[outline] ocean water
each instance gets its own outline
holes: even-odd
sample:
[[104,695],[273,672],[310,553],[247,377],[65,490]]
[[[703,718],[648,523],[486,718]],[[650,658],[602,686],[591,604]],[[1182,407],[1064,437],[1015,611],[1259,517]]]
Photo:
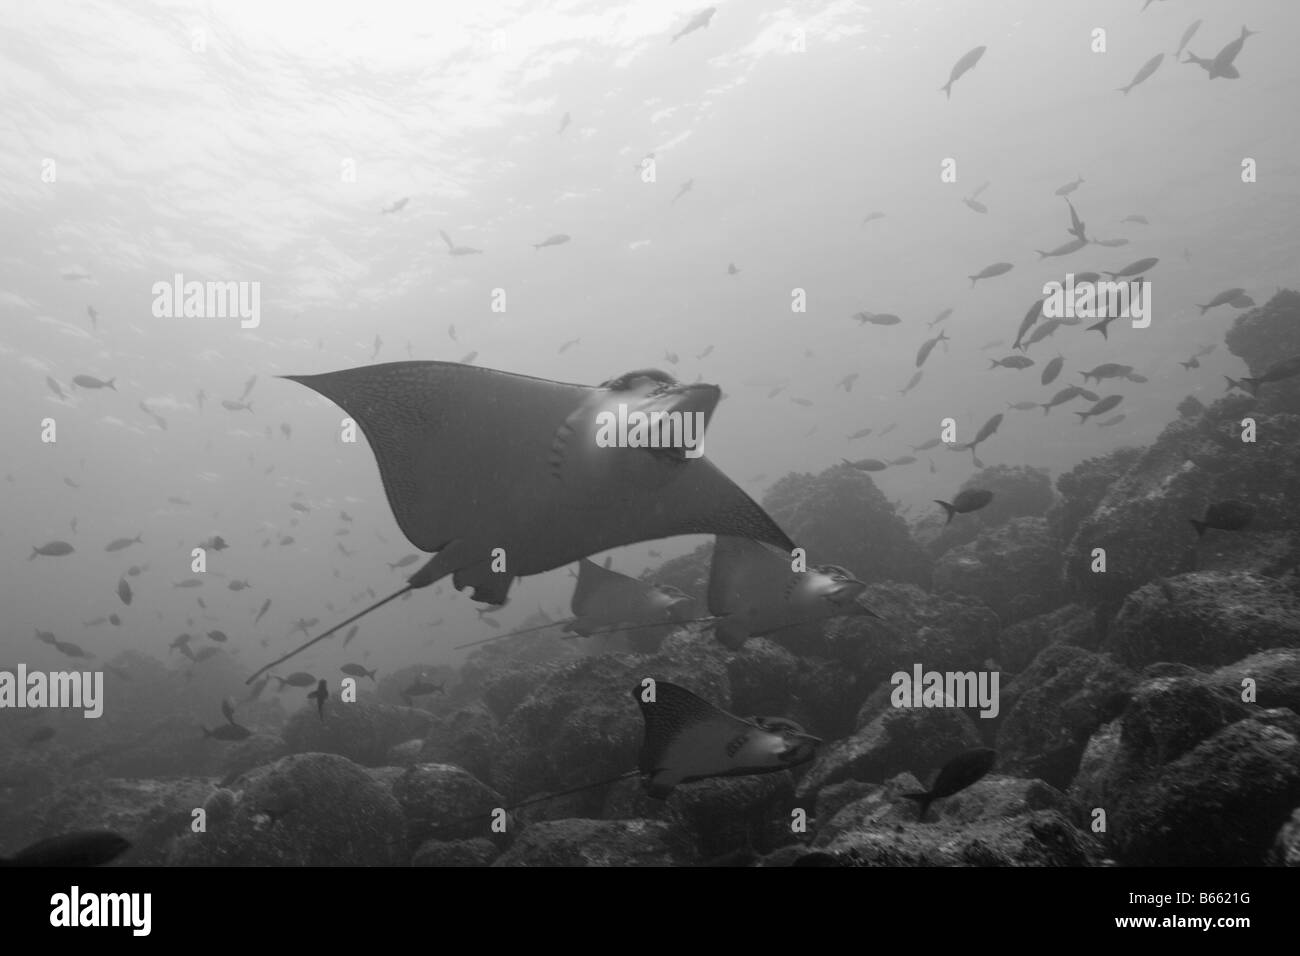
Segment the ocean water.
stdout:
[[[1258,305],[1299,280],[1300,132],[1294,118],[1300,9],[1286,0],[1057,3],[1033,1],[720,3],[708,25],[671,40],[701,10],[695,2],[484,3],[20,4],[6,11],[0,41],[0,502],[0,664],[57,670],[68,658],[31,635],[48,630],[106,662],[129,650],[157,659],[175,678],[179,705],[212,714],[227,685],[404,582],[398,560],[415,551],[394,520],[368,443],[340,444],[340,409],[285,378],[408,359],[458,362],[588,386],[645,367],[718,385],[724,394],[705,441],[708,457],[755,499],[787,472],[820,472],[844,458],[898,459],[953,420],[962,442],[998,411],[1007,416],[978,454],[985,464],[1038,466],[1056,477],[1090,456],[1154,440],[1188,394],[1210,404],[1245,367],[1222,343],[1237,308],[1197,309],[1224,289],[1242,286]],[[335,637],[289,665],[324,674],[353,659],[382,671],[461,664],[455,645],[496,633],[449,580],[373,612],[346,653]],[[987,367],[1011,350],[1024,310],[1070,271],[1115,271],[1150,256],[1150,326],[1117,320],[1105,339],[1077,324],[1031,346],[1027,370]],[[871,479],[913,518],[954,493],[972,472],[971,456],[939,448]],[[1079,424],[1080,400],[1046,414],[1006,406],[1049,396],[1103,362],[1123,363],[1148,380],[1090,387],[1123,396],[1118,425]],[[256,289],[257,316],[181,315],[157,302],[176,277]],[[566,617],[573,579],[564,567],[516,582],[495,620],[507,631],[538,613]],[[613,568],[634,576],[709,539],[689,535],[612,550]],[[167,648],[173,637],[226,632],[220,680]],[[1185,28],[1201,19],[1186,49],[1209,58],[1250,26],[1231,80],[1173,56]],[[1083,177],[1069,197],[1092,239],[1127,239],[1051,259],[1037,255],[1069,241],[1069,208],[1055,190]],[[228,541],[191,589],[193,549],[216,534]],[[486,442],[503,407],[458,409]],[[11,767],[31,768],[26,725],[7,734]],[[987,52],[943,94],[953,63],[977,45]],[[907,396],[921,343],[946,331]],[[76,548],[68,556],[28,558],[33,548],[57,540]],[[1116,92],[1159,52],[1160,67],[1127,94]],[[1039,384],[1042,367],[1060,353],[1065,368],[1052,386]],[[1014,268],[973,284],[968,277],[998,261]],[[855,321],[860,312],[897,314],[894,326]],[[86,727],[67,727],[83,749],[99,746]],[[112,381],[114,388],[76,387],[76,375]],[[1196,370],[1178,365],[1209,345]],[[142,539],[110,553],[112,539]]]

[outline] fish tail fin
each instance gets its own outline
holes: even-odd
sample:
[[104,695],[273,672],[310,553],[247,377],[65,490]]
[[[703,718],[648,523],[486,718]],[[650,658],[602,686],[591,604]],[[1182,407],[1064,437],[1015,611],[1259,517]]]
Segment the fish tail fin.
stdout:
[[945,92],[946,99],[950,100],[950,96],[952,81],[949,81],[948,83],[938,89],[941,91]]
[[942,330],[937,340],[938,341],[951,341],[950,337],[946,336],[946,330]]
[[275,675],[271,675],[273,679],[277,680],[279,683],[279,688],[276,690],[282,691],[287,684],[287,680],[286,680]]
[[367,676],[374,682],[376,682],[377,667],[368,672],[366,676]]
[[1035,250],[1041,259],[1047,258],[1049,254],[1040,250]]
[[1200,314],[1203,315],[1209,310],[1209,306],[1205,305],[1200,305],[1196,306],[1200,309]]
[[115,384],[115,378],[111,378],[105,383],[107,387],[115,391],[116,391]]
[[971,279],[971,288],[974,288],[976,284],[976,278],[972,276]]
[[1189,519],[1190,522],[1195,529],[1199,538],[1203,536],[1208,525],[1203,521],[1195,519]]
[[945,525],[949,524],[953,518],[956,512],[955,507],[950,503],[938,499],[934,499],[934,502],[944,508],[947,513],[947,518]]
[[998,367],[1001,363],[997,360],[991,360],[990,369]]
[[1073,414],[1079,415],[1081,420],[1079,424],[1083,424],[1087,420],[1089,413],[1087,412],[1076,412]]
[[209,731],[206,726],[200,725],[203,732],[204,738],[210,738],[214,736],[212,731]]
[[30,561],[34,560],[39,554],[37,548],[33,547],[31,554],[27,560]]
[[1130,86],[1124,86],[1126,87],[1117,88],[1117,92],[1118,91],[1126,95],[1132,87]]
[[1052,406],[1048,403],[1045,403],[1040,405],[1044,410],[1044,416],[1046,417],[1049,413]]

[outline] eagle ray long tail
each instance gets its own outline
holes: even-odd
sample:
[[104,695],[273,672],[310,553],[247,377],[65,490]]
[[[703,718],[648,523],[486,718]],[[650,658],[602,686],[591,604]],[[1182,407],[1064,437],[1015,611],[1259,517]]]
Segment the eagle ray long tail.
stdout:
[[436,555],[408,579],[406,586],[369,606],[295,649],[261,668],[246,680],[246,685],[250,684],[263,673],[291,658],[380,607],[416,589],[427,586],[440,577],[435,570],[441,555]]
[[[535,797],[503,808],[507,813],[542,802],[614,784],[638,775],[642,772],[638,769],[625,772],[614,777]],[[443,829],[460,825],[482,819],[489,819],[493,816],[490,812],[458,819],[435,825],[435,829]]]

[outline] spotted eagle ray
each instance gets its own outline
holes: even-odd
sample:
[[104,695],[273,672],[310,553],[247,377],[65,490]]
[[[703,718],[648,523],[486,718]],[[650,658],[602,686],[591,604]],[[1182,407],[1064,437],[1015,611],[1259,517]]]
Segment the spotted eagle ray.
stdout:
[[749,637],[768,634],[791,627],[843,616],[878,616],[856,600],[866,586],[840,566],[825,565],[798,572],[792,570],[790,556],[774,550],[766,544],[743,538],[719,536],[714,549],[709,580],[708,609],[716,618],[713,631],[721,643],[733,650],[740,648]]
[[785,770],[813,760],[820,739],[804,733],[800,726],[784,718],[754,718],[748,721],[727,713],[682,687],[665,681],[655,681],[653,700],[647,701],[648,692],[639,683],[632,691],[645,719],[645,735],[638,766],[648,796],[663,800],[681,783],[721,776],[751,775]]
[[287,378],[307,386],[337,404],[360,425],[375,455],[390,508],[405,537],[419,550],[436,553],[403,587],[256,672],[249,681],[386,603],[450,575],[457,590],[471,589],[475,601],[502,605],[514,578],[541,573],[617,546],[685,534],[748,536],[788,551],[794,544],[765,511],[701,454],[694,458],[682,447],[601,447],[602,414],[623,411],[696,414],[707,424],[722,392],[712,384],[681,384],[661,370],[637,370],[592,387],[448,362],[404,361]]
[[571,602],[573,617],[565,621],[556,621],[459,645],[453,649],[460,649],[554,627],[562,628],[565,633],[588,637],[617,630],[624,626],[636,627],[685,623],[693,600],[675,587],[653,584],[603,567],[583,557],[579,562],[578,580]]
[[[606,779],[530,798],[502,809],[510,811],[557,798],[608,786],[640,775],[647,796],[663,801],[681,784],[718,777],[758,775],[790,769],[812,761],[822,740],[806,733],[801,726],[789,718],[756,716],[746,720],[728,713],[677,684],[650,677],[631,688],[631,694],[640,707],[644,722],[644,734],[636,769]],[[478,815],[447,822],[447,828],[483,819],[486,815]]]

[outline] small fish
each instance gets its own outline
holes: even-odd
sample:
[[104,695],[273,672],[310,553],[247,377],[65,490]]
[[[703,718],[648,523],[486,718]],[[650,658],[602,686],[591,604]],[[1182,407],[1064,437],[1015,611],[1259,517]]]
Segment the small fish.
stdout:
[[1195,34],[1203,22],[1201,19],[1197,19],[1187,28],[1182,35],[1177,49],[1174,55],[1176,59],[1181,53],[1186,45]]
[[557,135],[562,134],[570,124],[571,120],[570,113],[566,111],[561,120],[557,131]]
[[1063,367],[1064,357],[1059,355],[1050,361],[1044,368],[1040,380],[1042,385],[1049,385],[1058,377]]
[[981,214],[988,214],[988,207],[984,204],[970,197],[966,197],[961,200],[971,210]]
[[696,355],[697,360],[701,360],[705,358],[713,352],[715,347],[713,345],[709,345],[701,352]]
[[805,407],[809,407],[813,404],[810,400],[803,398],[793,397],[789,400],[795,404]]
[[1098,427],[1109,427],[1118,424],[1126,419],[1127,415],[1122,413],[1106,420],[1098,422]]
[[37,640],[52,646],[57,642],[56,636],[51,632],[35,629],[35,635]]
[[47,741],[53,738],[56,734],[56,728],[46,726],[39,729],[29,736],[26,741],[26,745],[30,747]]
[[532,244],[535,250],[545,247],[562,245],[570,241],[571,237],[565,234],[553,234],[539,243]]
[[383,339],[377,334],[375,337],[372,348],[372,353],[371,360],[373,361],[378,355],[383,345]]
[[872,211],[860,222],[860,229],[869,223],[886,217],[884,213],[880,211]]
[[734,263],[728,263],[727,274],[733,276],[739,274],[741,270],[737,268]]
[[229,400],[221,400],[222,407],[229,411],[235,412],[237,411],[246,410],[252,413],[253,409],[251,403],[236,402]]
[[678,364],[679,360],[679,357],[677,353],[668,351],[666,349],[664,359],[671,364]]
[[441,237],[447,245],[451,256],[460,256],[476,254],[482,254],[482,250],[472,247],[456,245],[445,231],[441,230],[439,232]]
[[853,318],[857,319],[861,325],[869,322],[876,325],[885,326],[895,325],[901,323],[901,318],[894,314],[885,313],[879,314],[862,311],[854,314]]
[[221,707],[223,715],[229,724],[236,724],[235,715],[235,705],[230,697],[224,697],[221,702]]
[[672,36],[670,44],[674,43],[679,39],[691,33],[701,29],[707,28],[716,10],[712,5],[699,12],[677,33]]
[[[1114,238],[1112,239],[1092,239],[1095,244],[1107,247],[1119,247],[1129,244],[1128,238]],[[1076,287],[1078,283],[1076,278]]]
[[1123,400],[1123,396],[1117,394],[1108,396],[1102,399],[1091,408],[1084,412],[1076,412],[1080,417],[1080,425],[1084,424],[1088,418],[1102,414],[1116,407]]
[[305,672],[295,672],[287,678],[281,678],[277,676],[275,678],[280,684],[279,690],[283,690],[286,686],[299,687],[309,687],[317,683],[317,679],[309,673]]
[[906,455],[896,459],[891,460],[887,463],[890,467],[908,465],[914,463],[918,460],[915,456],[910,455]]
[[203,586],[204,580],[192,577],[181,581],[172,583],[174,588],[194,588]]
[[395,570],[409,566],[420,560],[420,555],[416,554],[408,554],[395,563],[389,563],[390,569]]
[[232,723],[228,723],[210,731],[201,725],[204,737],[229,742],[237,741],[246,739],[252,735],[252,731],[240,725]]
[[566,341],[558,348],[558,354],[562,354],[570,348],[580,343],[580,338],[575,338]]
[[292,509],[301,513],[310,513],[311,509],[310,507],[297,501],[289,503]]
[[68,657],[77,658],[91,658],[95,656],[83,650],[79,645],[69,642],[55,641],[53,646],[61,653]]
[[953,795],[969,787],[985,776],[992,769],[997,758],[996,751],[986,748],[976,748],[956,755],[941,768],[932,785],[927,791],[905,794],[905,798],[917,801],[920,805],[918,819],[923,820],[931,804],[935,800]]
[[117,538],[110,542],[105,548],[105,552],[114,552],[122,550],[130,546],[135,543],[142,543],[142,534],[132,538]]
[[315,690],[308,694],[307,697],[316,701],[318,710],[318,717],[323,722],[323,714],[325,703],[329,696],[327,686],[327,681],[324,679],[320,679]]
[[1077,212],[1070,201],[1066,198],[1071,217],[1071,227],[1066,231],[1073,235],[1082,242],[1086,243],[1088,240],[1085,229],[1086,225],[1078,216]]
[[897,427],[897,423],[890,423],[890,424],[881,430],[878,437],[883,437],[891,432]]
[[292,536],[285,536],[280,539],[279,544],[282,546],[288,546],[294,544],[296,539]]
[[857,470],[867,472],[875,472],[882,471],[889,467],[888,463],[872,458],[866,458],[854,462],[847,459],[842,459],[843,463]]
[[872,433],[873,429],[868,427],[859,430],[847,436],[847,440],[857,440],[866,437]]
[[1244,530],[1255,517],[1256,509],[1250,504],[1235,499],[1214,503],[1208,506],[1202,520],[1188,519],[1196,530],[1198,538],[1202,537],[1207,529],[1230,531]]
[[689,179],[683,183],[679,190],[673,198],[670,204],[675,204],[680,198],[693,189],[693,179]]
[[946,308],[939,313],[934,320],[928,323],[928,327],[933,327],[949,318],[953,312],[953,308]]
[[308,633],[309,629],[315,626],[319,623],[319,619],[315,618],[309,619],[304,619],[300,618],[291,630],[290,634],[296,633],[300,631],[305,635]]
[[347,675],[355,677],[369,677],[373,683],[376,679],[376,670],[366,670],[361,664],[349,663],[342,666],[340,670]]
[[941,439],[937,438],[931,438],[924,443],[918,446],[911,446],[912,451],[917,452],[926,451],[934,448],[941,444]]
[[917,368],[921,368],[935,346],[941,341],[949,341],[945,331],[941,330],[940,334],[936,337],[926,340],[919,349],[916,356],[915,363]]
[[33,560],[38,556],[64,556],[75,552],[75,548],[67,542],[59,541],[53,541],[41,546],[34,546],[31,554],[27,560]]
[[1117,89],[1126,95],[1134,87],[1148,79],[1159,67],[1163,61],[1164,57],[1164,53],[1160,53],[1150,59],[1142,66],[1129,84]]
[[228,636],[223,631],[217,630],[212,630],[207,633],[207,637],[212,640],[219,643],[224,643],[228,641]]
[[962,448],[962,450],[970,450],[976,467],[984,467],[976,456],[975,451],[978,445],[993,435],[999,429],[1004,417],[1004,413],[998,413],[989,419],[979,430],[974,441]]
[[0,857],[0,867],[83,867],[100,866],[110,862],[128,851],[132,845],[127,839],[113,832],[102,830],[88,830],[71,832],[44,839],[25,847],[12,857]]
[[1012,410],[1027,411],[1039,406],[1039,403],[1032,401],[1022,401],[1014,403],[1007,403],[1007,409]]
[[246,399],[257,382],[258,378],[258,374],[253,374],[246,382],[240,397],[240,401]]
[[409,201],[409,197],[402,197],[391,204],[380,209],[380,214],[393,214],[399,212],[406,206]]
[[1066,321],[1060,318],[1050,318],[1038,324],[1030,336],[1025,342],[1023,348],[1027,351],[1028,348],[1045,338],[1055,333]]
[[1075,239],[1060,246],[1050,251],[1036,250],[1041,259],[1051,257],[1057,257],[1067,255],[1077,251],[1085,247],[1088,243],[1088,239],[1075,238]]
[[255,619],[254,623],[255,625],[260,622],[271,606],[272,600],[271,598],[267,598],[263,603]]
[[1116,278],[1138,276],[1143,275],[1158,263],[1159,259],[1155,257],[1148,257],[1132,263],[1117,272],[1106,272],[1112,279]]
[[911,377],[903,389],[899,390],[899,395],[905,395],[913,389],[922,380],[923,371],[918,369]]
[[206,398],[206,392],[201,388],[196,394],[196,403],[198,406],[200,411],[202,412]]
[[1016,349],[1023,349],[1022,344],[1023,337],[1036,322],[1041,315],[1045,300],[1037,299],[1028,310],[1018,329],[1017,335],[1012,347]]
[[359,625],[353,624],[345,636],[342,647],[346,647],[357,634]]
[[1077,189],[1079,185],[1085,182],[1084,177],[1080,174],[1075,181],[1066,184],[1055,190],[1055,195],[1065,197]]
[[1027,356],[1021,355],[1011,355],[999,360],[991,360],[990,368],[1000,367],[1018,370],[1033,366],[1036,362]]
[[1131,373],[1124,377],[1129,381],[1136,383],[1146,383],[1150,380],[1145,376],[1138,373]]
[[87,313],[91,321],[92,326],[92,330],[97,331],[97,321],[99,317],[99,314],[93,306],[87,305]]
[[947,520],[945,524],[949,524],[955,515],[971,513],[980,510],[988,505],[993,499],[993,493],[989,491],[980,489],[968,489],[960,492],[951,503],[937,499],[933,500],[947,511]]
[[471,351],[460,359],[460,364],[469,365],[473,363],[479,354],[478,351]]
[[227,586],[228,590],[238,592],[251,587],[250,583],[246,580],[235,579],[229,582]]
[[1133,367],[1114,363],[1107,363],[1098,366],[1089,371],[1082,371],[1078,374],[1084,375],[1085,385],[1091,379],[1095,379],[1099,382],[1105,379],[1125,377],[1133,373]]
[[954,65],[951,70],[948,82],[939,89],[945,93],[946,99],[950,99],[952,85],[963,75],[975,66],[986,51],[986,46],[979,46],[965,53]]
[[124,604],[129,606],[132,602],[132,591],[125,577],[121,577],[117,587],[117,593],[120,599]]
[[47,376],[46,381],[47,385],[59,399],[66,400],[66,396],[59,385],[59,383],[49,376]]
[[116,391],[115,384],[115,378],[104,381],[89,375],[79,374],[72,379],[73,383],[83,388],[92,389],[97,389],[108,388]]
[[187,506],[191,504],[191,502],[185,498],[174,496],[168,496],[168,502],[176,505]]
[[1149,225],[1149,221],[1144,215],[1132,214],[1122,219],[1120,223],[1132,223],[1145,225]]
[[716,707],[682,687],[663,680],[655,680],[653,699],[648,701],[641,683],[632,688],[632,695],[640,707],[645,724],[644,739],[637,759],[646,793],[654,799],[665,800],[679,784],[716,777],[760,774],[784,770],[813,761],[820,739],[806,734],[798,724],[780,717],[745,721]]
[[[191,658],[197,663],[205,661],[215,656],[222,651],[220,648],[212,645],[209,645],[202,648]],[[188,650],[187,645],[185,650]]]
[[973,288],[978,280],[990,278],[1002,275],[1010,271],[1014,268],[1011,263],[1003,262],[999,262],[988,266],[973,275],[968,276],[972,283],[971,287]]
[[1204,305],[1197,305],[1203,315],[1210,309],[1222,305],[1230,304],[1240,296],[1245,294],[1245,288],[1235,287],[1218,294],[1211,299],[1210,302]]

